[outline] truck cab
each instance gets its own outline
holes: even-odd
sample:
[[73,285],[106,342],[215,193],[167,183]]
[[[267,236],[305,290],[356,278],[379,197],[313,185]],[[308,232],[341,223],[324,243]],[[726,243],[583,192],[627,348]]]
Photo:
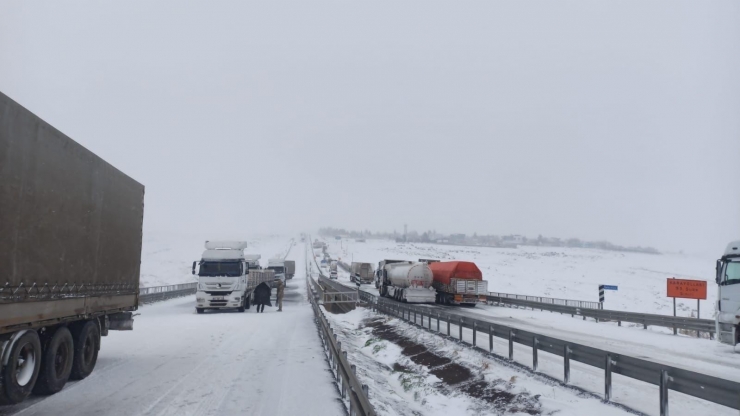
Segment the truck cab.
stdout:
[[718,288],[716,326],[719,342],[735,346],[740,342],[740,240],[729,243],[722,257],[716,262],[716,280]]
[[280,258],[274,258],[268,260],[268,264],[267,269],[274,271],[275,275],[275,279],[281,279],[285,284],[286,276],[285,263],[284,259]]
[[206,249],[203,253],[200,261],[193,262],[192,273],[198,275],[198,285],[196,293],[196,313],[202,313],[207,309],[223,309],[234,308],[242,312],[246,309],[248,303],[247,282],[250,264],[245,257],[243,251],[248,243],[237,241],[207,241],[205,245]]

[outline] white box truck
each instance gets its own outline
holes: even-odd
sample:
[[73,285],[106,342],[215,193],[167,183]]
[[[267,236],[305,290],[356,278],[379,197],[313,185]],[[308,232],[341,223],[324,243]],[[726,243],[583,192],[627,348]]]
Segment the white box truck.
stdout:
[[716,280],[718,288],[716,326],[717,338],[720,342],[735,346],[740,342],[740,240],[729,243],[722,257],[717,261],[716,268]]

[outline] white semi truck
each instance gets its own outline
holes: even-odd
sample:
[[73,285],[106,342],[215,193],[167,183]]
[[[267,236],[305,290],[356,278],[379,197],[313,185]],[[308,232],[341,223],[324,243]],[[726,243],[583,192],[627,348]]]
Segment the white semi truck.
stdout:
[[722,257],[717,261],[716,268],[716,280],[718,287],[718,294],[716,323],[717,337],[720,342],[735,346],[740,343],[740,240],[729,243]]
[[433,277],[432,272],[427,263],[406,261],[390,260],[384,260],[380,262],[376,271],[376,288],[379,289],[381,296],[389,297],[401,301],[411,303],[434,303],[436,298],[436,290],[432,287]]
[[276,279],[281,279],[284,283],[286,279],[285,260],[281,258],[274,258],[268,260],[268,264],[267,269],[274,271]]
[[192,273],[198,275],[198,287],[196,293],[196,313],[202,313],[207,309],[236,309],[241,312],[250,307],[250,298],[254,289],[262,282],[271,285],[275,276],[272,271],[254,269],[250,270],[250,265],[257,261],[254,254],[248,259],[244,254],[243,250],[247,247],[247,243],[242,241],[206,241],[205,250],[200,261],[193,262]]

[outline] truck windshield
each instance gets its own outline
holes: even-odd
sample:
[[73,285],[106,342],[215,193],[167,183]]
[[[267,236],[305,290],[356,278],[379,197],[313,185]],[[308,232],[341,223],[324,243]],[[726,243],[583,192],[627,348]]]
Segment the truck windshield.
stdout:
[[241,262],[201,262],[198,276],[214,277],[218,276],[235,277],[241,275]]
[[272,270],[277,274],[284,273],[284,267],[276,266],[269,266],[268,269]]
[[724,270],[724,274],[722,284],[725,285],[740,284],[740,259],[735,259],[735,261],[730,261],[726,263]]

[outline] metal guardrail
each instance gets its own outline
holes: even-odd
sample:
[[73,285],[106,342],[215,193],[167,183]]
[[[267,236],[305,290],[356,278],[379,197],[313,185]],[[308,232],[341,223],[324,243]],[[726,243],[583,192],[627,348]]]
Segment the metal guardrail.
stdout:
[[488,337],[488,351],[493,355],[493,337],[500,338],[508,340],[508,359],[513,360],[515,343],[532,348],[532,372],[538,372],[538,351],[544,351],[562,357],[564,361],[563,385],[570,382],[570,361],[575,361],[604,370],[604,400],[610,402],[612,394],[612,374],[617,374],[658,386],[660,391],[659,406],[661,416],[668,416],[668,392],[671,390],[714,403],[740,410],[740,383],[628,356],[610,351],[591,347],[520,329],[451,313],[442,313],[438,310],[399,303],[379,298],[367,292],[361,292],[361,298],[365,301],[370,302],[375,310],[407,321],[433,331],[433,320],[436,320],[436,332],[441,333],[440,322],[446,322],[446,335],[451,335],[451,326],[458,326],[459,340],[463,342],[463,329],[472,330],[472,346],[477,347],[477,336],[481,334]]
[[139,305],[143,304],[155,302],[173,298],[196,294],[197,282],[189,283],[173,285],[139,288]]
[[[489,303],[494,303],[524,307],[568,314],[582,316],[584,320],[588,317],[594,319],[598,322],[609,321],[616,321],[621,327],[621,322],[641,323],[646,330],[648,326],[660,326],[674,329],[674,334],[678,330],[697,331],[697,337],[702,331],[713,335],[716,331],[714,320],[692,318],[688,317],[676,317],[668,315],[650,314],[598,309],[555,304],[517,298],[497,296],[492,294],[487,297]],[[527,297],[536,299],[538,297]]]
[[545,297],[514,294],[495,292],[489,292],[490,296],[505,298],[509,298],[521,300],[535,301],[536,302],[556,305],[569,306],[581,308],[599,309],[600,305],[599,302],[565,299]]
[[342,350],[341,344],[319,306],[318,300],[322,292],[320,286],[311,276],[308,266],[306,275],[308,296],[316,317],[317,325],[324,350],[328,357],[332,373],[338,384],[342,400],[349,402],[349,416],[375,416],[375,412],[369,401],[369,387],[358,380],[356,376],[356,366],[349,363],[347,356],[347,352]]

